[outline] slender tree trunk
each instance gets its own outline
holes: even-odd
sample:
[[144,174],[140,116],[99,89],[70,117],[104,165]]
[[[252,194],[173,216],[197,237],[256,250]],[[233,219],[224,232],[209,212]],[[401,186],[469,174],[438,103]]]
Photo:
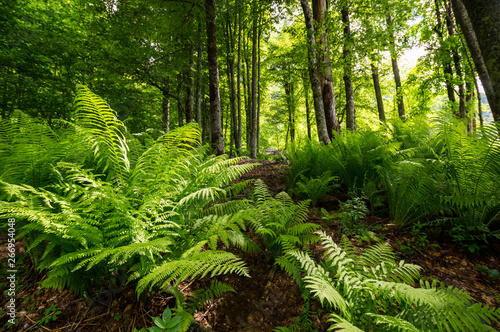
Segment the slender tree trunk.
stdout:
[[241,144],[242,136],[242,129],[241,106],[241,27],[241,9],[238,4],[238,49],[237,72],[237,106],[238,110],[237,119],[238,124],[237,127],[237,132],[235,145],[238,155],[241,156],[242,154],[242,148]]
[[258,20],[255,16],[253,20],[252,35],[252,90],[251,94],[252,98],[251,118],[252,118],[251,124],[250,147],[250,152],[251,158],[256,158],[257,134],[257,121],[258,123],[257,114],[257,57],[258,35]]
[[[460,62],[460,58],[458,52],[456,48],[452,48],[452,52],[455,69],[457,76],[460,81],[458,85],[459,89],[459,108],[457,116],[459,118],[466,118],[467,116],[466,112],[465,87],[463,74]],[[449,36],[453,38],[455,34],[455,29],[454,22],[452,14],[451,4],[445,1],[446,15],[446,23]]]
[[455,91],[453,87],[453,73],[451,65],[451,60],[449,55],[449,51],[444,45],[444,38],[442,28],[443,27],[439,2],[435,0],[435,9],[437,20],[437,27],[434,29],[437,35],[440,42],[440,48],[439,48],[441,55],[443,68],[443,72],[445,77],[445,83],[447,91],[448,98],[450,102],[454,103],[456,102],[455,95]]
[[343,48],[344,70],[344,75],[343,77],[345,85],[346,97],[346,129],[353,131],[356,130],[354,96],[354,91],[351,78],[352,69],[350,43],[351,36],[349,16],[349,11],[347,5],[345,5],[341,11],[342,19],[344,26],[344,43]]
[[237,126],[236,103],[236,97],[234,71],[234,40],[233,30],[230,19],[228,14],[228,18],[226,24],[226,36],[227,58],[227,72],[230,96],[230,108],[231,129],[230,150],[230,154],[232,157],[233,146],[237,139]]
[[162,106],[163,120],[165,132],[169,132],[170,130],[170,81],[170,77],[167,77],[164,88],[162,90]]
[[326,28],[325,19],[328,7],[327,0],[313,0],[313,18],[316,22],[317,30],[321,33],[316,41],[317,52],[316,56],[318,68],[318,77],[320,81],[327,129],[330,140],[334,138],[333,133],[334,129],[340,135],[340,128],[335,109],[335,96],[333,88],[332,75],[330,66],[328,29]]
[[224,154],[224,143],[222,129],[220,103],[219,80],[218,58],[217,47],[216,16],[216,11],[215,0],[205,0],[207,31],[207,50],[209,74],[209,85],[210,107],[211,139],[211,145],[216,155],[220,155]]
[[202,25],[200,20],[198,27],[198,32],[199,36],[197,53],[197,70],[198,78],[197,76],[196,99],[196,121],[201,129],[202,125],[201,115],[202,103],[202,81],[203,77],[202,70],[203,45],[202,36]]
[[189,68],[187,72],[186,97],[186,122],[189,123],[194,121],[194,93],[195,89],[194,70],[195,61],[194,54],[194,43],[191,48],[191,57],[189,65]]
[[393,32],[392,19],[389,13],[386,16],[386,21],[390,34],[390,44],[391,60],[393,71],[396,88],[396,99],[399,117],[404,120],[406,116],[405,111],[403,96],[402,89],[400,74],[397,59],[397,54],[395,46],[395,37]]
[[308,85],[307,78],[305,75],[303,78],[303,85],[305,97],[306,114],[306,118],[307,132],[309,140],[311,140],[312,139],[311,132],[310,113],[309,100]]
[[177,77],[178,79],[177,96],[178,116],[178,126],[181,127],[184,125],[184,116],[185,112],[184,107],[182,101],[182,92],[183,80],[182,73],[179,73]]
[[[202,114],[203,122],[203,132],[202,136],[204,142],[211,142],[211,132],[210,111],[210,102],[209,98],[203,98],[203,110]],[[205,87],[203,87],[204,91]]]
[[257,62],[258,60],[257,87],[258,93],[257,100],[258,100],[257,104],[256,125],[256,146],[257,152],[259,152],[260,142],[260,118],[261,96],[261,61],[261,56],[260,43],[262,32],[261,22],[262,17],[263,16],[259,15],[259,21],[258,44],[258,57]]
[[246,92],[246,140],[247,150],[250,151],[251,141],[251,130],[253,122],[252,106],[251,79],[251,75],[250,73],[251,69],[249,56],[249,39],[247,35],[244,41],[245,51],[245,65],[246,77],[244,77],[246,83],[244,85]]
[[[286,97],[288,113],[288,129],[289,127],[291,145],[293,146],[295,142],[295,136],[294,117],[294,113],[293,90],[293,83],[291,79],[291,75],[287,75],[287,79],[284,83],[284,88]],[[288,68],[289,72],[290,68]]]
[[308,37],[308,48],[309,68],[311,85],[313,93],[313,98],[316,117],[318,136],[319,140],[325,144],[329,144],[331,141],[326,124],[325,114],[322,94],[321,87],[321,83],[319,77],[316,56],[316,48],[315,31],[311,14],[311,12],[308,0],[300,0],[301,5],[303,10]]
[[379,76],[378,67],[371,63],[372,79],[374,84],[374,88],[377,102],[377,107],[380,121],[384,122],[386,121],[384,107],[383,101],[380,84],[379,80]]
[[500,121],[500,37],[500,3],[496,0],[452,0],[453,8],[456,18],[460,25],[475,64],[477,72],[480,78],[485,91],[486,96],[495,121]]

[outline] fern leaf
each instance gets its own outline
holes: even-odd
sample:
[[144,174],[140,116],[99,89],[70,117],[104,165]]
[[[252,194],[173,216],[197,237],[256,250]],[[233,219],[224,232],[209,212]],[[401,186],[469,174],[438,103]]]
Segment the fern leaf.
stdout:
[[328,331],[334,331],[357,332],[362,332],[364,331],[360,329],[352,324],[347,320],[338,315],[334,314],[331,314],[329,319],[328,322],[333,322],[334,324],[333,325],[329,327]]

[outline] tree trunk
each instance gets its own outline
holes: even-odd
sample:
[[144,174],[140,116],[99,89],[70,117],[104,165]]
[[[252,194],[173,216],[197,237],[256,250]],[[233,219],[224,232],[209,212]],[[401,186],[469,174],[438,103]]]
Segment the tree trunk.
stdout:
[[485,91],[492,114],[495,121],[500,121],[500,37],[500,3],[496,0],[452,0],[453,8],[456,17],[461,27],[478,73]]
[[257,121],[258,123],[257,114],[257,64],[258,24],[258,20],[255,16],[253,20],[252,35],[252,89],[251,93],[252,103],[251,114],[250,137],[250,154],[251,158],[256,158],[257,132]]
[[438,36],[440,42],[440,46],[439,50],[441,54],[442,61],[443,67],[443,71],[445,78],[445,83],[447,91],[448,98],[452,103],[456,103],[455,95],[455,91],[453,87],[453,73],[451,65],[451,60],[449,55],[449,51],[444,46],[444,38],[442,28],[442,21],[440,9],[441,9],[438,0],[435,0],[435,9],[437,20],[437,26],[434,30]]
[[[457,49],[453,47],[452,52],[454,65],[457,76],[460,81],[458,85],[459,89],[459,109],[457,115],[458,118],[467,118],[466,109],[466,103],[464,78],[460,62],[460,58]],[[454,22],[452,14],[451,4],[445,1],[446,15],[446,23],[449,36],[453,38],[455,34],[455,29]]]
[[349,16],[349,11],[347,5],[344,5],[343,9],[341,10],[342,20],[344,27],[343,31],[344,35],[343,55],[344,63],[344,75],[343,77],[345,85],[346,97],[346,129],[353,131],[356,130],[355,114],[354,99],[354,91],[351,78],[352,69],[350,43],[351,36]]
[[319,37],[316,41],[317,52],[316,56],[318,69],[318,77],[320,81],[327,129],[330,140],[334,138],[333,133],[334,129],[340,135],[340,128],[335,109],[335,97],[333,88],[332,77],[329,54],[329,46],[328,30],[325,25],[325,15],[327,11],[327,0],[313,0],[313,18],[316,22],[317,29],[320,33]]
[[[293,146],[295,142],[295,135],[294,116],[293,85],[293,83],[291,79],[291,74],[290,72],[287,78],[287,81],[284,82],[284,88],[286,97],[288,112],[288,126],[290,134],[291,145]],[[289,71],[290,69],[291,68],[286,69]]]
[[308,48],[309,68],[311,85],[313,93],[313,99],[316,117],[318,136],[319,140],[325,144],[331,143],[331,141],[326,124],[325,114],[322,94],[321,87],[321,83],[319,79],[316,57],[316,42],[314,32],[315,32],[309,4],[307,0],[300,0],[301,5],[303,10],[308,37]]
[[210,118],[211,132],[211,147],[216,155],[220,155],[224,154],[224,143],[222,131],[221,114],[220,104],[219,83],[218,57],[217,50],[216,14],[215,0],[205,0],[207,31],[207,53],[209,73]]
[[162,106],[163,120],[165,132],[169,133],[170,129],[170,81],[170,77],[168,77],[162,90]]
[[194,53],[194,43],[191,48],[191,57],[187,73],[186,96],[186,122],[189,123],[194,121],[194,115],[193,117],[194,109],[194,91],[195,87],[194,74],[194,66],[195,62]]
[[377,107],[380,121],[384,122],[386,121],[384,107],[379,78],[378,67],[371,63],[372,78],[373,80],[377,103]]
[[257,59],[258,63],[257,78],[257,91],[258,89],[257,98],[257,103],[256,126],[256,146],[257,152],[259,152],[260,144],[260,118],[261,96],[261,88],[260,84],[261,72],[261,56],[260,43],[262,32],[261,22],[262,16],[259,16],[259,21],[258,44],[258,54]]
[[237,127],[236,104],[236,98],[234,70],[234,39],[233,30],[228,14],[228,18],[226,24],[226,36],[227,58],[227,73],[230,96],[230,114],[231,124],[230,155],[233,156],[233,146],[237,139]]
[[303,85],[305,97],[306,114],[306,118],[307,132],[309,140],[312,140],[311,131],[310,115],[309,98],[307,77],[305,75],[303,78]]
[[241,144],[242,136],[242,129],[241,106],[241,27],[241,11],[240,13],[241,8],[238,6],[238,49],[237,72],[237,112],[238,112],[237,116],[237,120],[238,124],[237,127],[237,131],[235,145],[238,155],[241,156],[242,154],[242,148]]
[[201,20],[198,25],[198,29],[199,37],[197,53],[197,70],[198,76],[196,92],[196,121],[201,129],[202,123],[201,117],[202,95],[202,81],[203,77],[202,72],[202,61],[203,53],[202,30]]
[[185,112],[184,107],[182,101],[182,92],[181,94],[183,84],[183,80],[182,73],[179,73],[177,77],[178,78],[177,95],[178,116],[178,126],[181,127],[184,125],[184,116]]
[[396,88],[396,99],[399,117],[404,120],[406,116],[405,111],[402,89],[400,74],[397,59],[397,53],[395,47],[395,37],[393,31],[392,20],[390,14],[386,14],[386,21],[390,34],[390,39],[389,37],[390,44],[391,60],[393,71]]

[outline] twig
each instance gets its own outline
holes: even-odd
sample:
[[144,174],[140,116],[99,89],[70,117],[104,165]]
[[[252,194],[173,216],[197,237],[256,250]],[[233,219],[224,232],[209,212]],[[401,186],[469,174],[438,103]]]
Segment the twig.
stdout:
[[[38,323],[34,321],[29,317],[26,315],[24,316],[33,323],[35,324],[34,326],[38,325]],[[40,325],[40,327],[48,331],[53,331],[47,328],[42,325]]]
[[[80,325],[86,315],[90,309],[90,306],[89,306],[84,314],[80,320],[74,328],[75,329]],[[71,330],[73,330],[73,328],[74,322],[70,329]]]
[[131,325],[130,328],[130,332],[132,332],[134,327],[135,327],[135,323],[137,315],[138,314],[134,314],[133,320]]

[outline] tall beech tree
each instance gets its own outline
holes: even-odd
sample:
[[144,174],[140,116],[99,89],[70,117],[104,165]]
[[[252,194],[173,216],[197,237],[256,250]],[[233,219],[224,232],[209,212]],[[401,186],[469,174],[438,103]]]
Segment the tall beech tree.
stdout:
[[315,35],[315,30],[308,0],[300,0],[303,11],[305,22],[309,47],[308,48],[309,70],[310,80],[313,93],[313,100],[315,112],[317,129],[319,141],[325,144],[327,144],[331,142],[327,127],[322,94],[320,77],[319,76],[316,56],[317,56],[316,46],[317,46]]
[[485,91],[495,121],[500,121],[500,37],[500,2],[497,0],[452,0],[453,8],[466,40]]
[[343,36],[344,34],[343,49],[344,73],[343,78],[345,87],[346,101],[346,129],[353,131],[356,130],[355,112],[354,97],[354,91],[352,82],[351,78],[352,74],[352,52],[351,48],[352,43],[350,23],[349,16],[349,3],[345,0],[342,6],[341,13],[343,25]]
[[389,46],[391,57],[391,61],[393,72],[396,89],[396,94],[395,98],[397,106],[398,114],[401,119],[405,119],[406,115],[402,87],[400,72],[398,62],[397,49],[396,51],[394,27],[391,14],[387,11],[386,16],[387,27],[389,38]]
[[209,76],[209,92],[210,104],[209,109],[211,137],[211,147],[217,155],[222,155],[225,151],[225,145],[223,137],[221,114],[221,110],[219,84],[219,73],[218,62],[217,39],[216,16],[216,9],[215,0],[205,0],[206,19],[207,31],[207,57]]
[[320,81],[325,115],[326,124],[330,140],[334,139],[333,130],[340,134],[340,128],[336,113],[335,104],[335,96],[333,86],[332,74],[330,64],[330,52],[329,39],[328,35],[329,31],[327,22],[328,4],[327,0],[312,0],[313,17],[318,37],[316,40],[316,54],[318,69],[318,77]]

